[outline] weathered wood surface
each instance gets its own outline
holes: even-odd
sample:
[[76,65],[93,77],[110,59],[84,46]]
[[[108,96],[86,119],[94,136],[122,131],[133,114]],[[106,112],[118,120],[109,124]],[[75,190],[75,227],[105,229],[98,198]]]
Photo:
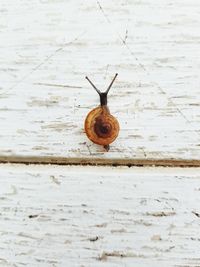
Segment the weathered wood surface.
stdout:
[[[79,1],[49,0],[33,1],[17,0],[13,1],[1,0],[0,13],[0,123],[1,127],[0,140],[0,156],[35,156],[81,158],[159,159],[199,159],[200,131],[200,98],[199,91],[200,81],[199,77],[200,53],[199,47],[200,37],[200,2],[195,0],[125,1]],[[112,146],[109,153],[104,153],[103,149],[87,140],[83,130],[83,124],[86,114],[99,103],[99,99],[96,93],[84,78],[87,73],[99,88],[105,88],[117,71],[120,75],[110,94],[109,103],[111,111],[118,117],[121,127],[120,136]]]
[[123,266],[130,267],[134,266],[195,267],[200,266],[200,234],[199,230],[200,224],[200,169],[135,168],[87,167],[81,167],[0,165],[0,201],[1,205],[0,214],[0,266],[18,266],[56,267],[60,266],[81,267],[97,266],[112,267]]

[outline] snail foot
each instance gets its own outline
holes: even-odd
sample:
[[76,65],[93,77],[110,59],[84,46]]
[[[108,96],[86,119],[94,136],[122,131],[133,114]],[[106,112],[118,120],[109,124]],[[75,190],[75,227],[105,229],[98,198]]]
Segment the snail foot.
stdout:
[[105,150],[108,152],[110,148],[110,146],[108,145],[104,145]]

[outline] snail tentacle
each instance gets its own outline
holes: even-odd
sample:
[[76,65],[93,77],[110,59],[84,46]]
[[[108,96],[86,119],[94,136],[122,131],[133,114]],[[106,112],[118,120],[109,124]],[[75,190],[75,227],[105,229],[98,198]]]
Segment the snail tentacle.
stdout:
[[97,88],[86,75],[85,79],[86,78],[92,86],[97,92],[100,96],[101,93],[99,89],[97,89]]
[[112,84],[113,84],[115,80],[118,75],[118,73],[116,73],[114,77],[106,91],[107,95],[109,91],[112,86]]
[[105,92],[101,92],[93,83],[87,76],[85,77],[96,91],[99,94],[100,98],[100,102],[101,106],[106,105],[107,105],[107,97],[108,93],[114,82],[118,74],[119,73],[116,73],[113,79]]

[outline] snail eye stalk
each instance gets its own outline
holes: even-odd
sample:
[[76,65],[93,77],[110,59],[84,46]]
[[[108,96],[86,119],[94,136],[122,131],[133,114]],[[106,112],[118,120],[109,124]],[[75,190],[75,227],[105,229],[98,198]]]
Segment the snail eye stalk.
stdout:
[[86,75],[85,79],[86,78],[92,86],[97,92],[100,96],[101,93],[99,89],[97,89],[97,88]]
[[107,105],[107,97],[108,93],[114,82],[118,74],[119,73],[116,73],[113,79],[105,92],[102,92],[98,89],[97,88],[91,81],[87,76],[85,77],[89,82],[95,90],[96,90],[100,97],[100,102],[101,106]]
[[106,91],[107,95],[109,91],[113,84],[115,80],[118,75],[118,73],[116,73],[114,77]]

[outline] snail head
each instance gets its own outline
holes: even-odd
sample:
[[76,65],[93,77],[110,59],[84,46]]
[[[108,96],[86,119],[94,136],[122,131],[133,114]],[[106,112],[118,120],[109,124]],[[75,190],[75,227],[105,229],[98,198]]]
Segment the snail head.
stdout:
[[96,91],[99,94],[100,98],[100,102],[101,106],[107,105],[107,97],[108,93],[114,82],[118,74],[119,73],[116,73],[113,79],[108,87],[105,92],[102,92],[98,89],[97,88],[91,81],[87,76],[85,77]]

